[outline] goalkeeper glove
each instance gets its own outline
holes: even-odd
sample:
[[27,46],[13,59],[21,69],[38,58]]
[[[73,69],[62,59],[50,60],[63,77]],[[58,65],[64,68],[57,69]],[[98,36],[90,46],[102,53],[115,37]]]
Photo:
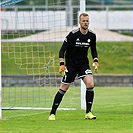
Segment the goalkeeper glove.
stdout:
[[64,62],[60,62],[59,74],[60,73],[62,75],[64,75],[66,68],[64,64]]
[[98,68],[99,66],[98,62],[98,58],[94,58],[93,67],[94,65],[94,71],[97,72],[98,72]]

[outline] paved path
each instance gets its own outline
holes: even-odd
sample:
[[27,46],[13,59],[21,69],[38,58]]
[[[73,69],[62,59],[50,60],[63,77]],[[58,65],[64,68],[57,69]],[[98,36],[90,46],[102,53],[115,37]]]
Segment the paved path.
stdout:
[[[76,27],[66,27],[68,28],[52,30],[43,32],[29,36],[15,39],[9,40],[9,41],[30,42],[51,42],[49,41],[58,42],[62,42],[67,34],[73,29],[78,28]],[[122,35],[118,33],[106,30],[92,28],[91,30],[95,33],[96,33],[97,39],[97,41],[133,41],[133,37],[129,37],[129,36]],[[4,41],[3,39],[2,41]]]

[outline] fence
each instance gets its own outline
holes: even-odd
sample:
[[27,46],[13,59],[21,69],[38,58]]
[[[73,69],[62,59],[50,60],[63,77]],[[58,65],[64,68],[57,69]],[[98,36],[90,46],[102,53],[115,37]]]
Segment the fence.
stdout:
[[[94,77],[94,81],[96,86],[132,86],[132,75],[117,75],[114,74],[110,75],[95,75]],[[6,75],[2,76],[2,85],[3,87],[12,86],[33,86],[33,76],[31,75],[32,76],[26,75]],[[43,85],[48,86],[51,82],[51,86],[55,86],[55,83],[58,87],[60,85],[60,81],[61,77],[59,76],[58,75],[56,79],[55,78],[53,74],[53,79],[51,75],[50,82],[49,82],[45,82],[45,85],[43,80],[43,82],[41,81]],[[80,84],[79,80],[75,80],[74,85],[76,86],[80,86]],[[34,81],[34,86],[39,86],[40,82],[40,81],[35,80],[37,81]],[[43,76],[42,77],[43,79]]]
[[[79,6],[73,6],[69,7],[65,6],[47,6],[49,7],[43,6],[17,6],[13,7],[8,7],[2,11],[2,18],[1,16],[2,24],[2,32],[6,31],[7,29],[12,31],[23,30],[26,25],[27,30],[32,30],[33,32],[36,30],[43,30],[52,29],[53,25],[55,26],[56,24],[57,28],[59,28],[63,27],[68,26],[78,25],[78,22],[77,17],[79,12]],[[86,6],[86,10],[90,15],[90,27],[94,28],[98,28],[110,30],[131,30],[132,28],[132,5],[118,6],[103,6],[99,5],[101,6]],[[49,17],[45,14],[51,14],[51,17]],[[12,15],[12,18],[7,16]],[[44,22],[45,20],[45,24],[44,26]],[[13,21],[12,22],[12,23],[9,22]]]

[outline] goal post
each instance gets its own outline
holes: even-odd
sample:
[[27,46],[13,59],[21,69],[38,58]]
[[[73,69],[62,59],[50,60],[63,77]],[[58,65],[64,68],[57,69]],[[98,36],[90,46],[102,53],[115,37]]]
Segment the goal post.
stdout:
[[[84,83],[81,78],[81,109],[85,109],[86,107],[85,96],[86,88]],[[83,0],[80,0],[80,13],[87,11],[86,10],[86,3],[85,2],[87,1]]]
[[1,9],[0,11],[0,121],[2,118],[2,81],[1,76],[2,78],[1,69]]

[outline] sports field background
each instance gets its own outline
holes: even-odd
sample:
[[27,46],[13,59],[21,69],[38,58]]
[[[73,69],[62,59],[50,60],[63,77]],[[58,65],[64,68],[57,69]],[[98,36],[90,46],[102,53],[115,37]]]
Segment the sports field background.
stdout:
[[[127,86],[119,87],[102,87],[95,86],[95,98],[93,108],[93,112],[97,117],[96,121],[84,120],[85,110],[80,110],[80,87],[75,88],[71,87],[65,95],[60,107],[74,107],[78,110],[72,110],[66,111],[60,110],[57,112],[56,121],[48,121],[49,111],[45,110],[2,110],[2,117],[0,132],[3,133],[9,132],[12,133],[23,133],[27,132],[40,133],[91,133],[132,133],[133,129],[132,105],[133,99],[132,87],[125,87]],[[132,74],[132,42],[98,42],[97,46],[99,53],[99,70],[98,74]],[[30,88],[26,89],[26,87],[3,87],[3,98],[2,102],[3,106],[8,106],[6,105],[10,104],[12,108],[14,105],[19,104],[26,106],[31,105],[38,105],[38,101],[35,100],[37,89],[35,86],[32,91],[32,88],[30,93],[26,91],[30,91]],[[2,73],[10,74],[10,72],[17,74],[16,71],[25,74],[27,73],[24,71],[19,69],[19,65],[16,65],[13,58],[14,54],[10,54],[11,59],[9,59],[6,50],[9,48],[8,45],[4,45],[3,49],[2,58],[5,60],[2,60]],[[51,103],[53,99],[46,100],[47,95],[42,96],[45,93],[40,93],[40,104],[43,108],[43,104],[44,105],[51,108]],[[55,43],[45,43],[45,46],[49,49],[56,47],[55,51],[56,55],[56,59],[58,57],[58,53],[56,50],[58,50],[61,44],[56,42],[57,45],[51,45]],[[54,96],[59,87],[55,87],[57,88],[50,89],[52,95]],[[13,88],[14,93],[10,93],[13,94],[9,96],[8,89],[12,90]],[[69,103],[71,98],[69,94],[73,93],[72,104]],[[19,97],[21,97],[24,96],[24,101],[19,102]],[[28,93],[29,99],[27,103],[25,97]],[[38,89],[41,91],[46,91],[46,87],[44,90],[43,87]],[[16,54],[18,50],[16,46]],[[13,45],[19,45],[14,43]],[[45,98],[46,102],[43,102]],[[55,64],[58,66],[60,64]],[[32,94],[34,94],[34,99]],[[15,97],[15,102],[13,101]],[[49,48],[47,47],[49,44]]]
[[[67,111],[59,110],[57,112],[56,121],[48,121],[49,111],[45,110],[3,110],[3,121],[2,119],[0,126],[1,124],[0,132],[3,133],[30,133],[28,132],[37,133],[52,133],[50,132],[57,133],[105,133],[132,133],[133,131],[133,126],[132,105],[132,100],[133,102],[132,95],[133,97],[132,91],[132,87],[95,87],[95,98],[93,106],[93,113],[97,116],[96,120],[84,120],[85,110],[81,110],[77,108],[77,110],[65,110]],[[68,92],[68,96],[67,94],[66,94],[62,103],[63,104],[67,101],[67,97],[69,96],[69,90]],[[75,90],[77,90],[78,95],[80,95],[80,91],[76,88],[70,88]],[[77,99],[77,106],[78,108],[79,106],[80,99]]]
[[[85,110],[80,110],[80,87],[71,86],[67,93],[65,95],[60,107],[69,107],[76,108],[76,110],[57,110],[56,121],[48,121],[48,118],[50,110],[2,110],[2,119],[0,122],[0,133],[64,133],[133,133],[133,110],[132,106],[133,100],[133,96],[132,87],[126,86],[116,87],[112,85],[114,87],[109,87],[95,86],[95,96],[92,113],[97,116],[96,120],[84,120]],[[72,27],[66,27],[68,28],[54,30],[54,34],[52,30],[40,32],[36,34],[34,33],[27,32],[25,37],[25,31],[21,33],[13,33],[5,34],[2,39],[6,42],[2,42],[2,75],[14,75],[27,74],[27,69],[25,65],[21,66],[26,62],[22,59],[26,56],[21,52],[28,52],[33,48],[33,53],[36,53],[37,49],[41,50],[43,44],[47,50],[51,50],[54,54],[57,61],[55,63],[56,71],[51,71],[52,75],[54,73],[58,75],[59,64],[58,59],[58,52],[64,38],[71,29],[72,31]],[[132,37],[122,35],[115,32],[110,31],[101,29],[96,29],[96,27],[92,27],[92,30],[96,33],[97,37],[97,48],[99,55],[99,69],[98,73],[93,75],[104,74],[132,74]],[[2,86],[2,107],[6,106],[15,107],[13,106],[22,107],[20,106],[29,107],[29,106],[36,107],[51,107],[54,95],[58,91],[59,87],[40,87],[6,86]],[[89,52],[90,64],[92,64],[93,61]],[[110,18],[111,22],[119,24],[117,22]],[[95,20],[96,23],[103,24],[100,18],[100,22]],[[42,51],[37,56],[43,57]],[[28,57],[32,57],[32,54],[28,54]],[[31,73],[30,66],[29,67],[28,72]],[[16,43],[11,43],[11,41],[16,41]],[[31,46],[31,49],[27,48],[27,46]],[[12,21],[13,16],[10,15]],[[54,39],[48,38],[52,36]],[[41,42],[36,43],[37,40]],[[36,56],[34,60],[36,63]],[[94,69],[91,65],[92,71]],[[11,21],[8,22],[12,25]],[[22,69],[21,67],[26,68],[26,69]],[[38,25],[41,25],[39,21]],[[31,42],[32,39],[35,42]],[[31,62],[30,58],[28,62]],[[44,62],[41,59],[40,62]],[[41,1],[36,1],[41,3]],[[116,0],[119,2],[121,0]],[[126,25],[128,25],[126,20]],[[55,35],[57,37],[55,40]],[[36,45],[35,47],[32,45]],[[40,45],[38,49],[37,47]],[[24,46],[23,48],[20,46]]]

